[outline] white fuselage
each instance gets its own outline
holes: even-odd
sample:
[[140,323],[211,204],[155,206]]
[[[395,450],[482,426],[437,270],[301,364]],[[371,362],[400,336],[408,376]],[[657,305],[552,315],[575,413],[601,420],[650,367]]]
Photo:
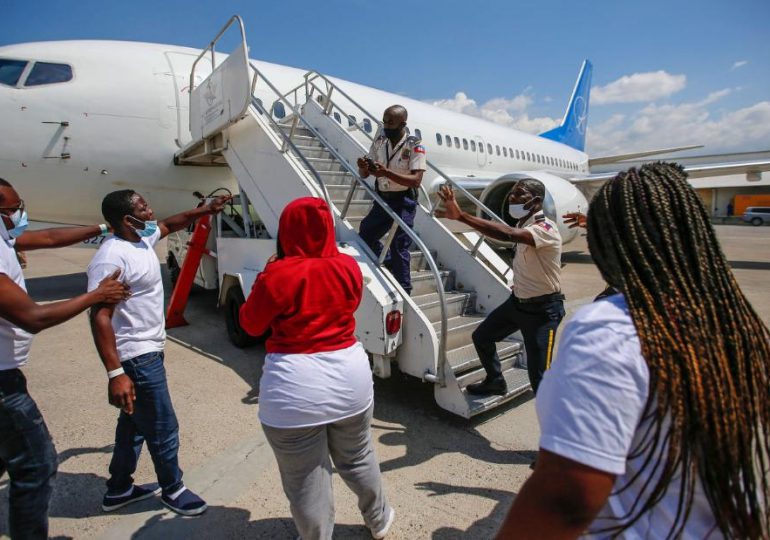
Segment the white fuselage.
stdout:
[[[219,187],[235,188],[235,179],[227,167],[174,166],[173,156],[189,140],[188,95],[190,68],[199,51],[184,47],[128,42],[98,41],[69,41],[20,44],[0,47],[0,59],[71,64],[74,77],[69,82],[23,87],[23,77],[17,86],[0,85],[0,176],[15,185],[27,204],[31,218],[41,221],[84,224],[102,221],[100,205],[105,193],[129,187],[143,193],[161,218],[194,205],[193,190],[206,194]],[[575,187],[564,178],[588,172],[588,155],[563,144],[400,96],[341,80],[333,79],[345,92],[378,118],[387,106],[399,103],[409,110],[408,124],[413,134],[419,129],[430,161],[452,177],[490,181],[510,172],[543,171],[551,173],[555,181],[547,187],[555,199],[574,200]],[[302,83],[305,70],[257,61],[253,64],[284,92]],[[439,177],[429,171],[425,178],[426,188],[434,189]],[[200,62],[198,82],[210,72],[210,64]],[[269,105],[276,96],[255,94]],[[558,208],[564,212],[577,208]]]

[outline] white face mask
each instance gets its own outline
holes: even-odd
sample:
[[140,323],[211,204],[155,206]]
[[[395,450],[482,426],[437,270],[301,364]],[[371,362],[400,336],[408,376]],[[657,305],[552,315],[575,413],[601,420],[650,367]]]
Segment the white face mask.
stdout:
[[515,219],[520,219],[524,217],[529,214],[529,210],[525,209],[525,204],[509,204],[509,214]]

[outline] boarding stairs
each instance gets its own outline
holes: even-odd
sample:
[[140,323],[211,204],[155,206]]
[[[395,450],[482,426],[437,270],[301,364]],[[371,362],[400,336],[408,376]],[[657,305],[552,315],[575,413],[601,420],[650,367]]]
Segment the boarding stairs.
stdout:
[[[383,259],[397,226],[402,223],[372,188],[373,178],[364,180],[358,176],[356,160],[368,150],[367,133],[359,126],[346,126],[334,118],[369,118],[376,126],[379,121],[328,78],[316,72],[308,72],[297,86],[287,91],[278,89],[246,56],[246,43],[242,23],[236,16],[227,25],[239,23],[242,44],[221,63],[214,66],[213,48],[216,40],[198,57],[212,51],[212,74],[192,91],[190,99],[192,141],[174,157],[179,165],[228,164],[238,181],[242,200],[248,200],[272,239],[276,236],[280,212],[290,201],[306,195],[325,198],[333,210],[338,244],[358,260],[365,277],[364,299],[357,313],[357,335],[371,355],[376,376],[389,377],[391,361],[396,361],[400,371],[434,384],[435,399],[441,407],[467,418],[496,407],[529,390],[522,341],[514,338],[497,345],[508,387],[507,395],[471,396],[466,389],[469,384],[482,381],[485,375],[470,337],[488,313],[510,294],[507,282],[486,260],[491,256],[482,239],[469,247],[467,237],[461,240],[433,215],[433,203],[422,189],[413,230],[405,227],[413,242],[411,263],[413,291],[409,297],[383,265]],[[361,222],[375,203],[382,205],[395,221],[392,229],[383,241],[385,248],[378,259],[356,234]],[[389,303],[403,313],[400,330],[392,335],[379,307]],[[430,166],[452,184],[451,179]]]

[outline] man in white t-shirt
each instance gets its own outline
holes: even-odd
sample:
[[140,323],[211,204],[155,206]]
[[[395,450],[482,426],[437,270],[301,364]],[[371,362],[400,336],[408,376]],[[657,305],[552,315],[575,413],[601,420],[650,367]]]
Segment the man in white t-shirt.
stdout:
[[184,486],[178,462],[178,424],[168,389],[164,365],[165,326],[163,304],[164,298],[159,261],[153,248],[160,239],[191,224],[201,216],[220,212],[230,197],[220,197],[195,209],[156,222],[151,208],[141,195],[131,189],[109,193],[102,202],[102,214],[114,229],[114,236],[103,243],[88,268],[89,289],[96,286],[101,278],[119,269],[123,280],[133,290],[130,300],[118,306],[100,305],[91,310],[92,332],[96,346],[108,374],[108,392],[110,404],[120,408],[109,480],[102,507],[104,511],[111,511],[154,495],[159,489],[134,485],[133,478],[142,446],[146,440],[153,461],[164,505],[181,515],[199,515],[206,510],[206,502]]
[[27,217],[24,203],[10,183],[0,178],[0,473],[7,471],[10,478],[9,503],[9,531],[12,538],[47,538],[48,524],[48,507],[57,466],[56,452],[45,422],[34,401],[27,391],[26,379],[21,369],[28,361],[32,334],[64,322],[97,303],[122,301],[129,293],[126,287],[117,280],[117,273],[108,276],[91,292],[68,300],[38,305],[27,294],[21,268],[14,247],[26,250],[67,246],[99,235],[107,230],[106,225],[87,227],[67,227],[25,232]]

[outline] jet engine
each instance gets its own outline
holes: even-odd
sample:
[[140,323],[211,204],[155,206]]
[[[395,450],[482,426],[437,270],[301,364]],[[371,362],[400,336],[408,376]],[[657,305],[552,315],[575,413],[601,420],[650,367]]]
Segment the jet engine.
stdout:
[[[548,218],[556,223],[564,244],[572,241],[578,234],[579,229],[570,229],[564,222],[562,216],[569,212],[587,212],[588,203],[583,193],[567,180],[551,173],[539,171],[529,171],[525,173],[511,173],[503,175],[486,187],[478,198],[488,208],[496,213],[511,225],[515,226],[515,220],[508,214],[508,196],[515,183],[524,178],[532,178],[540,181],[544,184],[546,191],[544,206],[544,213]],[[483,212],[479,210],[476,215],[482,216]]]

